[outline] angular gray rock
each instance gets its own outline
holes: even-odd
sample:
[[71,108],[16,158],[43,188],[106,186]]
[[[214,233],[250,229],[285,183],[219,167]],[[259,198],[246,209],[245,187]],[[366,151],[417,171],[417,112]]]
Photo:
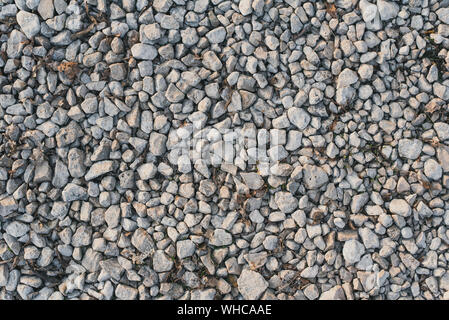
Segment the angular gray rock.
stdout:
[[401,139],[400,141],[399,139],[398,150],[399,154],[401,157],[413,160],[417,159],[421,153],[423,145],[423,144],[420,140],[416,139]]
[[261,176],[257,173],[253,172],[243,172],[239,174],[242,176],[243,180],[247,186],[251,189],[256,190],[260,189],[264,185],[264,181]]
[[242,295],[245,300],[255,300],[259,299],[268,287],[268,283],[263,277],[260,273],[250,270],[244,269],[240,275],[237,281],[239,291]]
[[34,14],[24,11],[19,11],[16,16],[17,22],[21,28],[21,29],[28,38],[29,39],[31,39],[39,33],[41,27],[40,24],[38,16]]
[[409,204],[406,200],[402,199],[393,199],[390,203],[389,207],[389,211],[394,214],[401,215],[399,216],[407,217],[411,215],[412,210]]
[[311,119],[310,115],[304,110],[302,108],[292,107],[293,108],[289,108],[287,112],[288,118],[292,124],[293,124],[300,130],[304,130],[307,126],[309,123]]
[[110,172],[114,170],[114,165],[113,161],[109,160],[103,160],[105,161],[100,161],[93,164],[90,168],[88,172],[86,173],[85,178],[86,181],[89,181],[101,176]]
[[343,251],[342,251],[344,259],[348,264],[354,264],[360,261],[360,259],[365,252],[365,248],[363,244],[361,244],[358,240],[352,239],[345,242],[343,247]]
[[306,187],[306,188],[311,189],[317,189],[324,185],[324,184],[328,183],[329,179],[328,174],[321,167],[312,165],[306,164],[303,169],[304,177],[303,175],[303,180]]

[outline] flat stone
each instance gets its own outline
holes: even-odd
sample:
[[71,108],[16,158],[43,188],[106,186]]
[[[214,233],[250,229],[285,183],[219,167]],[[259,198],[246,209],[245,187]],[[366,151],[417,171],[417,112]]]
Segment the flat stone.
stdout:
[[68,183],[62,192],[62,196],[63,200],[67,202],[79,200],[87,200],[88,195],[87,194],[87,190],[84,188],[80,186],[73,183]]
[[192,240],[186,239],[188,240],[182,240],[177,242],[176,244],[177,250],[177,254],[178,258],[183,259],[192,256],[195,252],[196,247]]
[[364,247],[369,250],[370,249],[378,248],[379,246],[379,239],[378,237],[371,229],[367,228],[363,228],[359,230],[359,234],[362,240]]
[[262,178],[259,174],[254,172],[249,172],[247,173],[245,172],[240,173],[245,183],[250,189],[257,190],[261,188],[264,184],[264,180]]
[[18,209],[18,204],[16,200],[11,196],[1,199],[0,202],[0,216],[5,217],[9,215]]
[[399,7],[396,3],[392,1],[378,0],[377,1],[377,7],[379,11],[381,19],[382,20],[386,21],[397,17],[400,8]]
[[304,130],[307,126],[309,123],[311,119],[310,115],[304,110],[300,108],[296,107],[293,107],[288,109],[287,113],[289,121],[293,124],[300,130]]
[[337,285],[326,291],[322,293],[319,299],[320,300],[346,300],[346,297],[343,289],[341,285]]
[[24,11],[19,11],[16,16],[17,22],[21,28],[21,29],[28,38],[31,39],[40,32],[40,24],[38,16],[34,14]]
[[41,17],[45,20],[53,18],[54,14],[54,7],[53,0],[40,0],[40,2],[37,10]]
[[424,164],[424,173],[429,179],[434,180],[438,180],[442,177],[442,173],[443,171],[441,165],[435,160],[431,158],[427,160],[426,160]]
[[436,11],[436,13],[438,17],[439,20],[444,23],[449,25],[449,8],[447,7],[443,8],[441,8]]
[[246,269],[244,269],[240,275],[237,281],[239,291],[242,295],[245,300],[255,300],[259,299],[268,287],[268,282],[264,279],[262,275],[257,272]]
[[151,60],[155,59],[158,54],[158,53],[155,47],[150,45],[139,43],[138,43],[131,47],[131,52],[133,56],[135,59],[146,60]]
[[421,153],[423,145],[422,141],[421,141],[417,139],[400,139],[398,145],[398,151],[400,156],[407,159],[416,160],[419,156]]
[[92,180],[105,174],[111,172],[114,168],[114,164],[112,160],[103,160],[105,161],[100,161],[93,164],[88,171],[85,176],[85,180],[88,181]]
[[29,225],[18,221],[14,221],[9,224],[8,224],[6,228],[6,232],[10,235],[14,237],[19,238],[26,234],[30,229]]
[[402,199],[393,199],[390,203],[389,207],[389,211],[394,214],[401,215],[399,216],[407,217],[411,215],[412,210],[409,204],[406,200]]
[[442,141],[449,139],[449,124],[442,122],[437,122],[435,123],[434,124],[434,128],[437,134],[439,139]]
[[174,262],[170,259],[166,255],[163,250],[158,250],[154,253],[153,258],[153,267],[154,271],[159,272],[167,272],[171,270],[173,268]]
[[209,242],[210,245],[219,247],[223,246],[227,246],[231,244],[232,244],[232,236],[230,233],[223,229],[216,229],[213,234]]
[[285,213],[290,213],[294,211],[294,210],[298,208],[298,199],[293,196],[290,192],[277,192],[275,195],[275,202],[279,209],[280,210]]
[[166,145],[167,137],[164,135],[156,132],[152,132],[150,136],[150,142],[149,140],[150,147],[150,151],[153,155],[157,156],[160,156],[165,153],[166,149]]
[[304,176],[303,179],[306,188],[311,189],[317,189],[324,185],[324,184],[328,183],[329,179],[327,173],[320,167],[312,165],[306,164],[303,169]]
[[210,43],[215,44],[220,43],[224,41],[226,37],[226,30],[224,27],[220,26],[206,33],[206,37]]
[[343,247],[343,256],[345,260],[348,264],[354,264],[360,261],[361,256],[365,253],[365,247],[358,240],[352,239],[347,241],[346,241]]
[[134,300],[136,299],[138,294],[138,290],[129,286],[125,285],[121,284],[118,284],[115,290],[115,296],[120,300]]

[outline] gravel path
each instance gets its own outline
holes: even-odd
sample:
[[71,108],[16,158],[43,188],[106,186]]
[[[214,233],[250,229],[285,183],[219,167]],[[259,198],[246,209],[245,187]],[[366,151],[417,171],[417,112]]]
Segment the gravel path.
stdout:
[[449,112],[449,0],[423,0],[69,0],[0,0],[0,299],[22,299],[449,299]]

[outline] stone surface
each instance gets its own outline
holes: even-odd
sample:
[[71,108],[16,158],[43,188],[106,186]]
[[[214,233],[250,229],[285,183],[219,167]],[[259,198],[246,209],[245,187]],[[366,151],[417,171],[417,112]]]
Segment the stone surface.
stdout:
[[342,253],[345,260],[348,264],[354,264],[360,261],[361,256],[365,253],[365,247],[358,241],[353,239],[345,242],[344,244]]
[[260,298],[267,288],[268,284],[266,280],[257,272],[244,269],[241,274],[237,281],[238,285],[238,290],[242,295],[244,299],[249,300],[255,300]]
[[17,14],[16,19],[17,17],[17,22],[19,25],[21,29],[28,38],[29,39],[31,39],[40,32],[40,24],[38,16],[34,14],[24,11],[19,11]]

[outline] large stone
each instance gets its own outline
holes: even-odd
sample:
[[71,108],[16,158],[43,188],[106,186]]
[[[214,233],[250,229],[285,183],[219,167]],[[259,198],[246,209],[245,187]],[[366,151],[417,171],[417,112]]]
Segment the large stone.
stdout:
[[303,179],[306,188],[311,189],[317,189],[324,185],[324,184],[328,183],[329,179],[327,174],[325,170],[318,166],[317,166],[306,164],[303,169],[304,176]]
[[365,193],[358,194],[353,197],[351,203],[351,212],[354,213],[354,214],[359,212],[369,200],[369,194],[365,192]]
[[341,285],[337,285],[322,293],[319,299],[320,300],[346,300],[346,297],[343,289]]
[[30,229],[29,225],[18,221],[14,221],[9,224],[8,224],[6,228],[6,232],[10,235],[14,237],[19,238],[26,234]]
[[409,204],[406,200],[402,199],[393,199],[390,203],[389,207],[389,211],[394,214],[401,215],[399,216],[407,217],[411,215],[412,210]]
[[156,132],[152,132],[150,136],[150,151],[153,155],[157,156],[161,156],[166,150],[166,145],[167,137],[164,135]]
[[305,185],[307,189],[317,189],[329,182],[329,178],[326,172],[323,168],[316,166],[308,164],[307,163],[304,167],[303,171],[304,175],[303,180]]
[[54,7],[53,0],[40,0],[40,2],[37,10],[41,17],[45,20],[53,18],[54,14]]
[[231,244],[232,244],[232,236],[230,233],[223,229],[216,229],[213,234],[209,242],[210,245],[219,247],[223,246],[227,246]]
[[142,228],[138,228],[133,234],[132,239],[131,237],[131,242],[134,247],[142,253],[146,254],[150,254],[155,248],[155,246],[154,242],[152,238],[147,232],[147,231]]
[[398,145],[398,150],[399,154],[401,157],[413,160],[417,159],[421,153],[423,145],[422,141],[421,141],[417,139],[400,139]]
[[174,263],[164,252],[163,250],[158,250],[154,253],[153,258],[153,267],[154,271],[159,272],[166,272],[170,271],[173,267]]
[[290,192],[286,192],[280,191],[275,194],[275,202],[279,209],[280,210],[285,213],[289,213],[293,212],[297,207],[298,209],[298,203],[299,203],[298,199],[293,196]]
[[101,176],[114,170],[114,164],[112,160],[105,160],[103,161],[97,162],[92,165],[87,173],[86,172],[85,179],[87,181],[89,181]]
[[378,0],[377,1],[377,7],[379,11],[381,19],[382,20],[386,21],[397,17],[400,8],[399,7],[396,3],[392,1]]
[[131,49],[131,53],[135,59],[146,60],[152,60],[156,57],[158,53],[155,47],[150,45],[140,43],[136,43]]
[[18,204],[16,200],[11,196],[1,199],[0,202],[0,216],[5,217],[9,215],[18,209]]
[[448,124],[444,122],[438,122],[434,123],[434,128],[441,142],[442,141],[449,139],[449,124]]
[[268,287],[268,283],[263,277],[262,275],[257,272],[246,269],[244,269],[240,275],[237,281],[239,291],[242,295],[244,299],[249,300],[255,300],[259,299]]
[[344,106],[348,106],[356,94],[356,90],[352,87],[348,86],[350,87],[346,87],[338,88],[336,92],[336,101],[338,105]]
[[16,16],[17,22],[21,28],[21,29],[29,39],[31,39],[40,32],[40,24],[38,16],[34,14],[24,11],[19,11]]
[[115,293],[116,297],[120,300],[135,300],[138,294],[138,290],[129,286],[121,284],[118,284],[115,290]]
[[346,241],[343,247],[343,256],[345,260],[348,264],[354,264],[360,261],[361,256],[365,253],[365,247],[358,240],[352,239],[347,241]]
[[86,189],[80,186],[73,183],[68,183],[62,192],[62,199],[67,202],[79,200],[87,200],[88,196],[87,191]]
[[373,21],[377,14],[377,7],[376,5],[371,3],[366,0],[362,0],[359,2],[359,6],[362,14],[362,17],[365,22],[369,22]]
[[264,181],[261,176],[257,173],[253,172],[242,172],[241,175],[246,185],[251,189],[255,190],[259,189],[264,185]]
[[445,7],[447,8],[441,8],[438,10],[436,12],[437,15],[439,20],[444,23],[449,25],[449,7]]
[[431,158],[424,163],[424,173],[429,179],[434,180],[439,180],[442,176],[442,168],[440,164],[435,160]]
[[224,41],[226,37],[226,29],[223,27],[221,26],[214,29],[213,29],[207,33],[206,32],[206,37],[210,43],[214,44],[215,43],[220,43]]
[[246,16],[252,13],[252,0],[240,0],[239,3],[239,9],[240,13],[244,16]]
[[205,67],[213,71],[217,71],[221,70],[222,66],[223,66],[222,63],[215,53],[212,51],[208,51],[202,55],[202,62],[204,66]]
[[287,112],[288,118],[292,124],[293,124],[300,130],[304,130],[307,126],[309,123],[311,119],[310,115],[303,109],[296,107],[291,107],[293,108],[289,108]]
[[339,74],[337,81],[337,89],[341,88],[348,87],[353,84],[357,82],[358,78],[358,76],[356,72],[350,69],[346,68]]
[[366,249],[371,249],[378,248],[379,246],[379,239],[377,235],[370,229],[365,227],[359,230],[359,234],[362,240],[363,244]]
[[443,145],[437,148],[437,158],[444,172],[449,172],[449,149],[447,146]]
[[195,252],[196,247],[194,243],[194,242],[189,239],[185,240],[178,241],[176,244],[177,250],[177,255],[179,259],[183,259],[192,256]]

